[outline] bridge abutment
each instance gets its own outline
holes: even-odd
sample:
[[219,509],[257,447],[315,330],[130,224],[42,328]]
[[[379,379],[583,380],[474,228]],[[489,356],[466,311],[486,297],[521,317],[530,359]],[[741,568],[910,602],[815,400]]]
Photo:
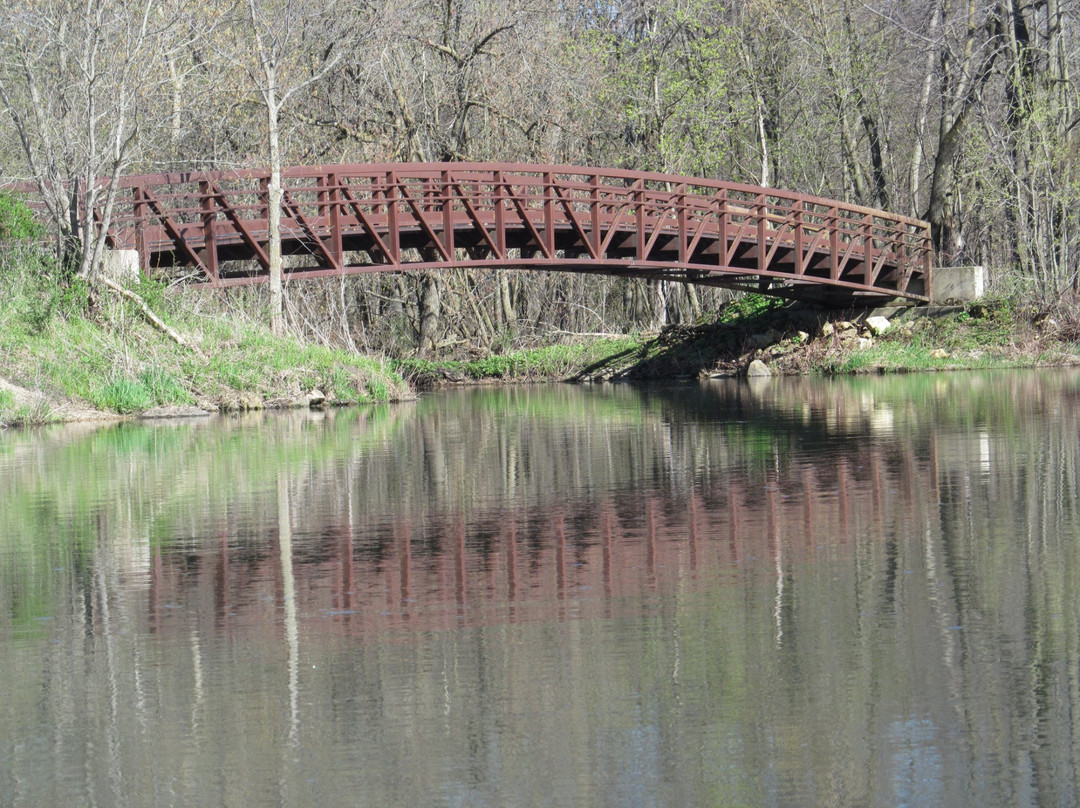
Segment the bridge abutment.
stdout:
[[140,257],[137,249],[107,249],[103,252],[101,271],[109,279],[121,284],[125,284],[138,281],[140,274]]
[[960,267],[937,267],[933,269],[931,297],[932,304],[939,305],[951,303],[965,303],[977,300],[985,295],[987,284],[987,272],[984,266],[962,266]]

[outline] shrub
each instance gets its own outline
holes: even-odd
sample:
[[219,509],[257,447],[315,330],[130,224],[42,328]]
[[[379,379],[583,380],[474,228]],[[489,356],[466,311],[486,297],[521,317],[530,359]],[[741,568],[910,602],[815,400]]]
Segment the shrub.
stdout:
[[41,240],[45,235],[45,227],[36,219],[32,210],[26,203],[12,193],[0,192],[0,242],[25,241]]
[[384,402],[389,400],[390,396],[390,390],[388,385],[383,379],[370,379],[366,385],[366,390],[369,397],[374,401]]
[[754,293],[745,293],[723,305],[718,314],[717,321],[723,323],[745,321],[761,316],[784,305],[783,301],[777,298]]

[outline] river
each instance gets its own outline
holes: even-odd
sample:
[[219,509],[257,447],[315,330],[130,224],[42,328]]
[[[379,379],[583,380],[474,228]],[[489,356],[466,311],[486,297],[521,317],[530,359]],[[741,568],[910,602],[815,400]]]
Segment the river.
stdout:
[[1023,806],[1077,804],[1080,793],[1080,373],[1046,372],[936,374],[834,380],[780,379],[659,386],[602,385],[453,390],[385,407],[8,431],[0,439],[0,806],[482,805]]

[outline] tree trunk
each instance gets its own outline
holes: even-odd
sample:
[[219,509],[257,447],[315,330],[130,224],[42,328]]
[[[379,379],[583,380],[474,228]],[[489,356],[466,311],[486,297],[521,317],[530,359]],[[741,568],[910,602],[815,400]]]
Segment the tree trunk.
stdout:
[[940,56],[939,52],[942,45],[938,39],[942,16],[942,2],[935,0],[929,24],[928,35],[930,46],[918,102],[916,117],[916,139],[913,150],[909,172],[909,188],[912,215],[918,215],[918,200],[921,182],[922,161],[925,153],[924,144],[933,79]]
[[924,218],[930,223],[933,244],[939,262],[948,264],[960,259],[964,250],[964,243],[955,223],[956,164],[972,110],[978,102],[981,91],[990,75],[998,50],[995,44],[999,37],[998,20],[991,20],[977,27],[974,3],[969,3],[967,10],[967,27],[961,64],[953,64],[954,56],[947,47],[941,51],[942,69],[941,98],[953,100],[943,106],[939,123],[938,149],[935,157],[927,210]]
[[268,219],[268,265],[270,296],[270,322],[272,332],[280,337],[284,332],[282,273],[281,218],[282,185],[281,167],[281,154],[279,136],[279,108],[276,102],[274,90],[271,88],[267,95],[267,112],[270,165],[270,177],[267,191]]
[[441,305],[440,294],[437,277],[434,273],[428,272],[423,276],[419,299],[419,352],[422,354],[436,351]]
[[513,305],[513,302],[509,279],[505,271],[498,271],[499,296],[503,319],[507,333],[512,336],[516,331],[516,325],[517,315]]

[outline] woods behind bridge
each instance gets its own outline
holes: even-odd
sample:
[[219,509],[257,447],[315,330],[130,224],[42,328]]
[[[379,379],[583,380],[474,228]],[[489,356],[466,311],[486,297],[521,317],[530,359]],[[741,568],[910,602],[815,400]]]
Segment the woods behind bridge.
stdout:
[[[53,248],[67,270],[93,279],[104,247],[90,218],[78,213],[99,206],[108,218],[111,188],[94,180],[124,173],[348,162],[483,160],[591,165],[661,171],[792,189],[929,219],[940,264],[985,263],[997,291],[1051,304],[1075,297],[1080,266],[1080,134],[1076,87],[1077,5],[1066,0],[921,0],[894,2],[843,0],[615,0],[330,0],[318,3],[272,0],[16,0],[0,9],[0,132],[0,172],[7,181],[35,181],[46,189]],[[721,293],[677,285],[570,275],[456,271],[291,284],[284,307],[292,328],[324,341],[370,351],[427,350],[463,342],[487,347],[557,332],[604,332],[653,327],[697,318]],[[255,306],[264,306],[266,291],[244,290]]]

